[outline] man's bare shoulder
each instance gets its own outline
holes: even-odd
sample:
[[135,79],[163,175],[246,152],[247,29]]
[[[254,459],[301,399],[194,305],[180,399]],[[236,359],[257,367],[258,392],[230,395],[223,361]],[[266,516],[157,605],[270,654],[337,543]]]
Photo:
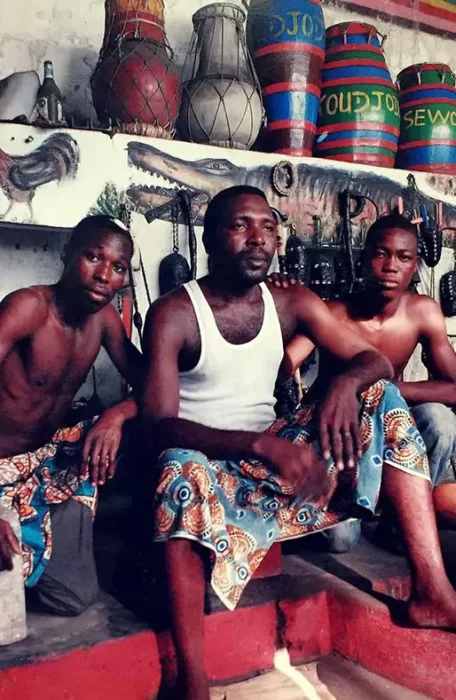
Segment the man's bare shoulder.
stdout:
[[334,300],[326,302],[327,306],[333,315],[340,319],[349,317],[349,305],[348,301],[337,300]]
[[307,303],[311,305],[320,303],[320,299],[317,295],[302,284],[291,284],[287,287],[276,287],[272,284],[268,283],[267,285],[277,305],[286,306],[293,305],[297,303]]
[[36,321],[43,320],[47,317],[53,298],[52,289],[48,286],[32,286],[34,287],[23,288],[10,293],[0,302],[0,313],[3,315],[16,313],[21,314],[22,319],[35,318]]
[[195,321],[192,303],[188,294],[184,288],[181,287],[160,297],[153,302],[149,308],[146,315],[146,331],[148,331],[148,335],[154,335],[164,331],[180,331],[184,334],[189,325],[194,325]]
[[433,299],[429,296],[422,294],[415,294],[407,292],[403,297],[404,306],[404,310],[407,317],[417,322],[422,327],[428,324],[433,324],[436,320],[444,322],[444,317],[440,305]]

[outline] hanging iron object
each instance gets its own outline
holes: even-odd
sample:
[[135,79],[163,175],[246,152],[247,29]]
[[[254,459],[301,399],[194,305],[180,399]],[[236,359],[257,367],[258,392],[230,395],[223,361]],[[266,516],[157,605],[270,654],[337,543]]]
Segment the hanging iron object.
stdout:
[[191,204],[192,200],[190,192],[187,190],[181,190],[179,193],[184,220],[188,227],[190,259],[191,269],[191,278],[196,280],[197,274],[197,241],[193,223],[192,208]]
[[173,236],[173,252],[165,257],[161,262],[159,268],[159,287],[161,295],[165,294],[174,290],[191,280],[192,276],[188,262],[185,257],[181,255],[179,251],[178,210],[178,204],[173,205],[172,214]]
[[[440,284],[440,302],[443,314],[447,317],[451,317],[456,316],[456,251],[454,251],[454,269],[446,273],[441,277]],[[442,233],[447,230],[451,230],[456,231],[456,229],[452,227],[447,227],[449,228],[442,229]]]
[[308,287],[310,278],[310,264],[308,255],[305,247],[302,241],[296,233],[297,232],[293,224],[290,228],[291,234],[288,238],[286,245],[286,270],[289,275]]
[[349,269],[348,271],[346,256],[344,250],[339,250],[334,259],[334,284],[332,298],[336,299],[343,298],[349,293],[351,285]]
[[322,247],[322,236],[321,221],[319,217],[314,217],[315,231],[313,246],[315,249],[312,258],[310,269],[310,275],[309,286],[310,290],[317,294],[321,299],[327,301],[332,298],[332,294],[334,282],[334,271],[331,263],[327,256],[321,253],[320,250]]
[[451,317],[456,316],[456,269],[443,275],[440,281],[440,301],[443,314],[447,317]]
[[365,281],[364,278],[364,261],[363,250],[359,256],[355,264],[355,279],[353,291],[357,293],[361,292],[364,288]]
[[442,213],[442,203],[435,204],[434,217],[428,215],[427,207],[423,204],[420,205],[420,213],[423,221],[420,227],[420,254],[423,260],[428,267],[432,268],[436,266],[440,260],[443,246],[443,235],[441,227]]
[[279,272],[284,275],[288,274],[286,263],[286,245],[288,238],[288,230],[286,224],[288,220],[288,216],[284,214],[274,207],[270,207],[276,219],[277,225],[277,253],[279,268]]
[[327,301],[331,300],[333,295],[334,277],[334,272],[333,267],[329,259],[323,254],[316,250],[313,257],[310,274],[310,281],[309,286],[310,290],[317,294],[322,300]]

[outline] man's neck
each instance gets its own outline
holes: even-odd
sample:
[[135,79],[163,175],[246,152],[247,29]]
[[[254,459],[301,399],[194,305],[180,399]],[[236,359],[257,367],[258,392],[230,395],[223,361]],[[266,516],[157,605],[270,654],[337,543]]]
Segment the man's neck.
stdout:
[[214,270],[205,277],[198,281],[208,288],[212,295],[228,302],[243,299],[253,301],[257,298],[260,293],[260,287],[258,283],[248,285],[244,282],[236,279],[229,275],[223,270]]
[[53,294],[53,304],[55,315],[60,324],[66,327],[79,328],[83,325],[87,318],[88,314],[75,306],[74,300],[71,299],[65,287],[63,280],[61,280],[50,288]]
[[355,295],[349,300],[351,306],[359,320],[375,320],[383,322],[393,317],[396,314],[404,294],[399,295],[393,299],[386,299],[381,296],[367,292]]

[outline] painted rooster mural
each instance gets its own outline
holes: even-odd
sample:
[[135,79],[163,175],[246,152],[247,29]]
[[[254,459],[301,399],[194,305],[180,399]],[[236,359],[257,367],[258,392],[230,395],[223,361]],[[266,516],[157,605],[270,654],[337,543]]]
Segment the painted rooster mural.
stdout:
[[8,199],[8,206],[5,212],[0,215],[0,219],[6,219],[15,203],[26,203],[30,213],[30,220],[33,221],[33,210],[32,203],[37,188],[52,181],[60,181],[75,177],[79,164],[80,157],[78,143],[67,133],[58,132],[48,137],[35,149],[28,154],[23,156],[11,155],[0,149],[0,188]]

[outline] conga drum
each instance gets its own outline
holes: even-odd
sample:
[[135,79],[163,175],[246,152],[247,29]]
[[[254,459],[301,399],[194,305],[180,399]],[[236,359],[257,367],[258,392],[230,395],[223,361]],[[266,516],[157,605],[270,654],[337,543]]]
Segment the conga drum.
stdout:
[[422,63],[408,67],[399,73],[397,80],[399,95],[401,118],[400,140],[396,163],[397,167],[410,170],[443,173],[456,175],[456,97],[455,76],[448,65]]
[[99,60],[91,81],[94,106],[102,124],[112,120],[118,131],[171,138],[178,113],[181,93],[179,74],[172,61],[172,53],[166,38],[164,26],[164,0],[106,0],[106,17],[105,34]]
[[400,121],[398,97],[387,66],[382,48],[384,37],[370,24],[351,22],[331,26],[326,33],[326,56],[323,69],[321,98],[314,153],[318,156],[341,161],[393,168],[398,145]]
[[319,0],[251,0],[247,21],[247,38],[262,90],[267,122],[267,147],[269,151],[311,157],[319,106],[321,73],[324,57],[325,37],[324,20]]

